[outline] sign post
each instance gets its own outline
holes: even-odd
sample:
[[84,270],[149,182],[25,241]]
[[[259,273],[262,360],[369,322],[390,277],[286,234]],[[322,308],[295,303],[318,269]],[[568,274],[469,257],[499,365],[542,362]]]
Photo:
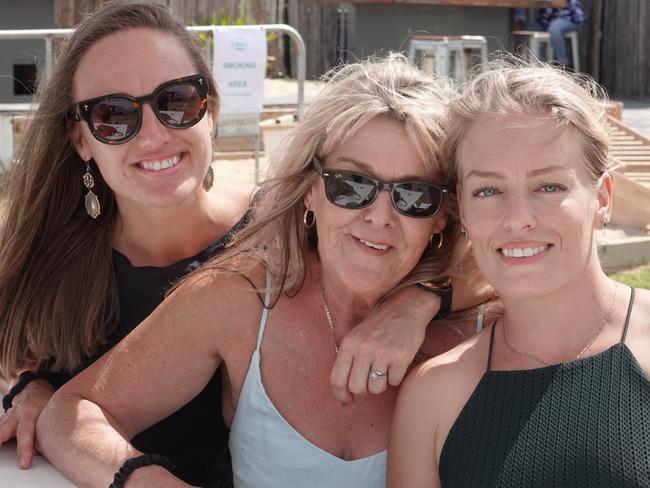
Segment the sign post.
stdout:
[[218,137],[232,137],[255,136],[255,182],[258,182],[260,142],[259,130],[260,116],[263,106],[263,84],[266,72],[267,53],[266,30],[260,26],[250,26],[230,27],[214,27],[213,32],[214,49],[213,62],[213,74],[219,87],[221,102],[220,115],[218,121]]

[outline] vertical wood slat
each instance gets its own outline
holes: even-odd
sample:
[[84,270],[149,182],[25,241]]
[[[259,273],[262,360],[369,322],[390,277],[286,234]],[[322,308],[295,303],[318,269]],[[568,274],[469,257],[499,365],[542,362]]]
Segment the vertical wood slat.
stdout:
[[621,98],[650,98],[650,85],[648,81],[650,74],[650,37],[648,33],[648,17],[650,10],[646,0],[604,0],[604,19],[602,57],[602,83],[608,88],[610,95]]
[[[297,29],[304,39],[306,47],[306,79],[316,79],[336,63],[336,40],[338,17],[336,5],[326,4],[312,0],[288,0],[289,17],[288,24]],[[292,48],[292,76],[296,77],[296,57]]]

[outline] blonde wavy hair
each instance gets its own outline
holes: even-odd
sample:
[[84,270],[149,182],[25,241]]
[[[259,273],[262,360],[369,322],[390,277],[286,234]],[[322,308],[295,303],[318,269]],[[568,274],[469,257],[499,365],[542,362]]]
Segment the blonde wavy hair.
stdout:
[[443,146],[443,156],[447,162],[448,179],[453,182],[460,173],[459,152],[465,135],[474,121],[487,114],[526,113],[554,120],[561,125],[574,128],[581,142],[585,165],[594,182],[613,166],[609,154],[610,143],[606,109],[607,96],[604,90],[588,75],[571,73],[541,62],[530,64],[509,56],[504,56],[487,64],[460,89],[459,96],[450,104],[446,128],[447,137]]
[[[232,257],[236,256],[253,255],[254,259],[245,261],[255,264],[262,262],[273,275],[275,300],[282,293],[292,294],[298,291],[304,282],[307,270],[307,251],[316,247],[317,239],[314,229],[306,229],[302,219],[306,209],[302,199],[319,177],[313,165],[314,156],[324,160],[333,149],[343,143],[375,117],[384,116],[396,121],[403,126],[427,169],[432,172],[443,172],[443,163],[440,154],[446,108],[453,93],[449,83],[426,75],[409,64],[404,56],[390,52],[387,57],[342,66],[331,71],[324,76],[326,83],[322,91],[306,110],[305,115],[289,138],[271,166],[270,178],[260,186],[252,212],[252,220],[233,240],[231,249],[204,267],[208,270],[223,267],[231,271],[246,272]],[[440,275],[447,265],[457,239],[457,213],[454,200],[446,199],[442,210],[447,214],[447,224],[444,230],[442,248],[433,250],[427,248],[418,264],[398,288]]]

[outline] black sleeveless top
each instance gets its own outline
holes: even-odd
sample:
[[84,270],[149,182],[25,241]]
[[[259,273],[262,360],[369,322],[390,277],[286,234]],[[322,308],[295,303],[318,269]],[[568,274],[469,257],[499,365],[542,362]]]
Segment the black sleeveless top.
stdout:
[[538,369],[514,371],[492,371],[491,366],[494,324],[491,333],[487,370],[451,428],[442,450],[439,465],[441,484],[445,487],[650,487],[650,380],[624,342],[634,299],[633,288],[621,341],[600,354]]
[[[155,453],[167,456],[175,466],[177,476],[192,485],[210,488],[232,487],[232,471],[228,446],[229,430],[221,416],[222,384],[220,372],[217,371],[203,390],[185,406],[137,435],[131,441],[136,448],[146,453]],[[134,267],[128,258],[117,251],[113,251],[113,266],[116,278],[119,297],[120,311],[119,323],[107,338],[107,343],[91,357],[84,357],[81,365],[73,371],[60,372],[53,378],[58,387],[82,371],[125,337],[163,301],[166,291],[178,280],[197,268],[207,260],[223,251],[236,231],[242,229],[249,219],[248,213],[225,234],[214,241],[196,255],[182,260],[165,267]]]

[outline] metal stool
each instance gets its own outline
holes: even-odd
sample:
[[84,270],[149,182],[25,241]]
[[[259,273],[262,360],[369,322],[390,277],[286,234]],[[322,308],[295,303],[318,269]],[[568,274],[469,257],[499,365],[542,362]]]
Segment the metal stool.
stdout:
[[467,72],[470,66],[468,62],[472,60],[471,51],[479,51],[481,62],[486,62],[488,57],[487,52],[487,42],[484,36],[430,36],[418,35],[410,38],[409,43],[409,60],[420,67],[424,71],[443,76],[449,76],[460,82],[467,80]]
[[[545,50],[546,60],[554,59],[554,51],[550,39],[550,34],[545,31],[523,31],[519,30],[511,32],[515,38],[524,38],[527,46],[527,52],[523,53],[516,53],[529,60],[531,55],[538,57],[540,52],[540,48],[543,46]],[[573,68],[576,73],[580,71],[578,39],[578,31],[570,31],[563,36],[570,41],[571,47]]]

